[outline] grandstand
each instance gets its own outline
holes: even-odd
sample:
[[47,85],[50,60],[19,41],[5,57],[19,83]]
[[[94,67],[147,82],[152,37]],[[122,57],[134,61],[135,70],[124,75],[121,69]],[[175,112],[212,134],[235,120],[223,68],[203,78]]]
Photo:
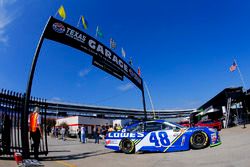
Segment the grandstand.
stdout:
[[[50,115],[59,116],[73,116],[71,115],[87,116],[103,118],[133,118],[140,119],[144,118],[144,111],[141,109],[134,109],[116,108],[112,107],[94,106],[78,104],[69,103],[55,102],[49,101],[51,102],[47,102],[48,106],[48,111],[46,112]],[[182,110],[158,110],[152,111],[148,110],[147,113],[148,118],[152,118],[155,116],[154,115],[158,118],[164,119],[169,118],[185,117],[189,115],[194,109],[184,109]]]

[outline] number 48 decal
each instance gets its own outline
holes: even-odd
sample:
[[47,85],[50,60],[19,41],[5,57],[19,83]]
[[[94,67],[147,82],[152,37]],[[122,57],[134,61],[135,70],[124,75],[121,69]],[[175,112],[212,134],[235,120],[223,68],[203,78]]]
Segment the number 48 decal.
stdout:
[[157,132],[152,132],[149,139],[151,143],[155,143],[155,146],[158,147],[162,146],[166,146],[170,145],[170,140],[169,142],[168,136],[166,132],[161,132],[155,133]]

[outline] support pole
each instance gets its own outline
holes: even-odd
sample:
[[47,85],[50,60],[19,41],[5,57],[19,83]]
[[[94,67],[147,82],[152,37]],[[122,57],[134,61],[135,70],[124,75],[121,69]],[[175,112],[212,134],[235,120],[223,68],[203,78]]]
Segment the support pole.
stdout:
[[81,15],[78,21],[77,26],[78,27],[79,27],[81,18],[82,17]]
[[153,119],[156,119],[156,117],[153,103],[150,92],[149,91],[148,87],[145,81],[145,87],[147,91],[149,98],[151,106],[151,107],[153,114]]
[[24,110],[22,120],[22,129],[21,133],[22,135],[22,139],[23,157],[25,158],[29,158],[30,154],[29,149],[29,142],[28,133],[29,129],[28,124],[28,117],[29,113],[30,99],[32,84],[35,70],[38,58],[42,44],[44,39],[43,34],[42,34],[40,38],[39,42],[37,46],[36,51],[34,55],[32,64],[31,68],[27,85],[26,89],[25,100]]
[[[44,29],[41,35],[35,52],[32,63],[30,71],[26,89],[25,100],[24,105],[24,109],[22,113],[22,120],[21,118],[22,126],[21,132],[22,146],[22,150],[23,158],[28,158],[30,157],[29,146],[29,140],[28,133],[29,129],[28,124],[28,118],[29,114],[30,100],[32,85],[36,66],[41,48],[44,40],[44,34],[49,21],[48,21],[44,28]],[[50,18],[49,19],[50,21]]]
[[144,89],[143,82],[142,85],[142,90],[141,88],[142,94],[143,105],[144,113],[144,121],[148,120],[147,119],[146,105],[145,100]]
[[244,79],[239,67],[238,63],[237,62],[235,58],[234,61],[236,63],[238,72],[243,85],[243,92],[246,88],[246,87]]

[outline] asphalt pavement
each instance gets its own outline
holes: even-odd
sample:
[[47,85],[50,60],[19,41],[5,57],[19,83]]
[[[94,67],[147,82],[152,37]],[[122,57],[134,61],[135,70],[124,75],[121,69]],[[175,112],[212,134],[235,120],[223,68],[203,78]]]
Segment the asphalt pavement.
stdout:
[[[104,141],[100,140],[100,144],[95,144],[93,140],[88,140],[87,144],[80,143],[78,139],[73,139],[69,138],[65,141],[59,140],[55,138],[48,137],[49,153],[47,157],[43,157],[41,162],[44,166],[49,167],[98,167],[98,166],[105,167],[119,166],[120,167],[130,167],[134,166],[139,167],[159,167],[163,166],[180,167],[227,167],[246,167],[250,166],[250,125],[247,125],[245,129],[240,126],[227,129],[223,129],[220,133],[222,144],[216,147],[199,150],[192,150],[180,152],[166,153],[148,153],[126,154],[114,152],[104,148]],[[15,167],[17,166],[14,160],[0,160],[0,167]]]

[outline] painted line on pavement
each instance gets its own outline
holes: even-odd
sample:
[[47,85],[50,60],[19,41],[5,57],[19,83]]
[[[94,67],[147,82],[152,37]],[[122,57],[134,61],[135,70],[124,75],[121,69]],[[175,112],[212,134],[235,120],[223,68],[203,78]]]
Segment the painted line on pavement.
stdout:
[[77,167],[77,166],[63,161],[54,161],[65,166],[70,167]]

